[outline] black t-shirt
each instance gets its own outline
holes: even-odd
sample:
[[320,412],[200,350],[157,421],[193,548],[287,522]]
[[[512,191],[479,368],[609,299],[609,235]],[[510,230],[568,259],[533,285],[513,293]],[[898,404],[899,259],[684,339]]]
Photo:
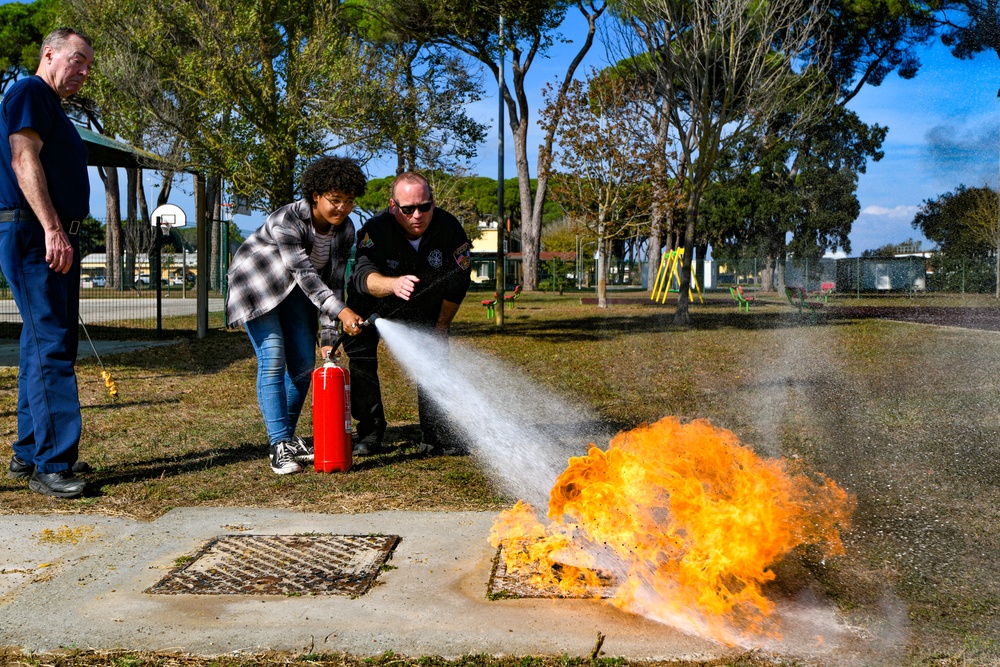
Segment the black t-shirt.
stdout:
[[[470,256],[471,244],[462,226],[454,216],[440,208],[435,208],[432,220],[415,249],[404,235],[394,216],[387,211],[372,218],[358,231],[356,245],[356,263],[348,282],[348,306],[364,318],[375,312],[381,317],[432,324],[438,319],[442,301],[461,303],[469,287],[471,266]],[[420,279],[409,302],[392,295],[379,299],[367,293],[366,280],[373,272],[389,277],[413,275]]]

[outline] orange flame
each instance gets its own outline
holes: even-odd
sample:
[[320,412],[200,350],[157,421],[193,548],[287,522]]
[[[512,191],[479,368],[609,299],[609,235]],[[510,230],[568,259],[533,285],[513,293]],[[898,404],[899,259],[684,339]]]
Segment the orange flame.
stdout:
[[775,577],[770,567],[798,546],[814,544],[823,547],[828,555],[844,554],[839,531],[848,529],[855,499],[821,473],[810,476],[787,460],[762,459],[740,444],[735,434],[699,419],[683,425],[676,418],[667,418],[615,436],[606,452],[593,445],[586,456],[572,458],[551,491],[547,526],[539,523],[531,506],[520,502],[497,519],[490,537],[495,547],[503,543],[506,570],[527,574],[532,586],[555,586],[578,595],[587,595],[610,574],[617,584],[611,600],[614,605],[726,643],[739,643],[748,636],[778,636],[777,624],[769,619],[775,607],[761,588]]

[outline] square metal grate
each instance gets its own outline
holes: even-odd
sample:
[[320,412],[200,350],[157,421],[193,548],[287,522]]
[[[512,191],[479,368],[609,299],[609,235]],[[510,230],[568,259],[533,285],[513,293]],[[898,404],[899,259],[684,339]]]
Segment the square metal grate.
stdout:
[[576,593],[563,590],[555,586],[539,586],[531,583],[531,572],[509,572],[506,567],[504,555],[505,544],[501,543],[493,560],[493,565],[486,596],[492,599],[507,598],[568,598],[591,599],[595,598],[608,599],[613,597],[617,584],[612,576],[599,573],[599,577],[603,585],[599,587],[588,587],[585,592]]
[[361,596],[370,588],[400,538],[394,535],[224,535],[212,539],[189,560],[181,564],[145,592],[152,594],[290,595],[301,594]]

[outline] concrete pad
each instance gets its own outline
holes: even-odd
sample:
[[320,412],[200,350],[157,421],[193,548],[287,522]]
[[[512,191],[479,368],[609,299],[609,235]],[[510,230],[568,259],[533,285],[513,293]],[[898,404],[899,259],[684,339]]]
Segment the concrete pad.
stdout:
[[[606,637],[601,654],[636,659],[706,659],[732,654],[722,646],[591,600],[511,599],[491,601],[486,598],[494,551],[487,541],[494,513],[385,512],[351,515],[312,514],[268,509],[186,508],[173,510],[152,523],[94,515],[0,515],[0,644],[35,651],[51,651],[61,647],[176,651],[210,655],[241,651],[343,651],[359,655],[376,655],[390,650],[406,655],[460,656],[469,653],[589,656],[601,631]],[[210,539],[222,534],[299,534],[312,532],[340,534],[394,534],[402,537],[388,565],[368,594],[359,597],[323,596],[154,595],[143,592],[169,572],[179,558],[191,556]]]

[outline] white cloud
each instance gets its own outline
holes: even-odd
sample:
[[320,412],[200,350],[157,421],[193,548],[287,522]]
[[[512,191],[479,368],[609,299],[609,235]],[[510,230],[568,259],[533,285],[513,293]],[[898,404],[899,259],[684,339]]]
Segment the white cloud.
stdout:
[[919,210],[919,206],[905,205],[898,205],[892,208],[874,205],[870,205],[865,207],[861,212],[862,214],[886,217],[896,220],[905,219],[912,219]]

